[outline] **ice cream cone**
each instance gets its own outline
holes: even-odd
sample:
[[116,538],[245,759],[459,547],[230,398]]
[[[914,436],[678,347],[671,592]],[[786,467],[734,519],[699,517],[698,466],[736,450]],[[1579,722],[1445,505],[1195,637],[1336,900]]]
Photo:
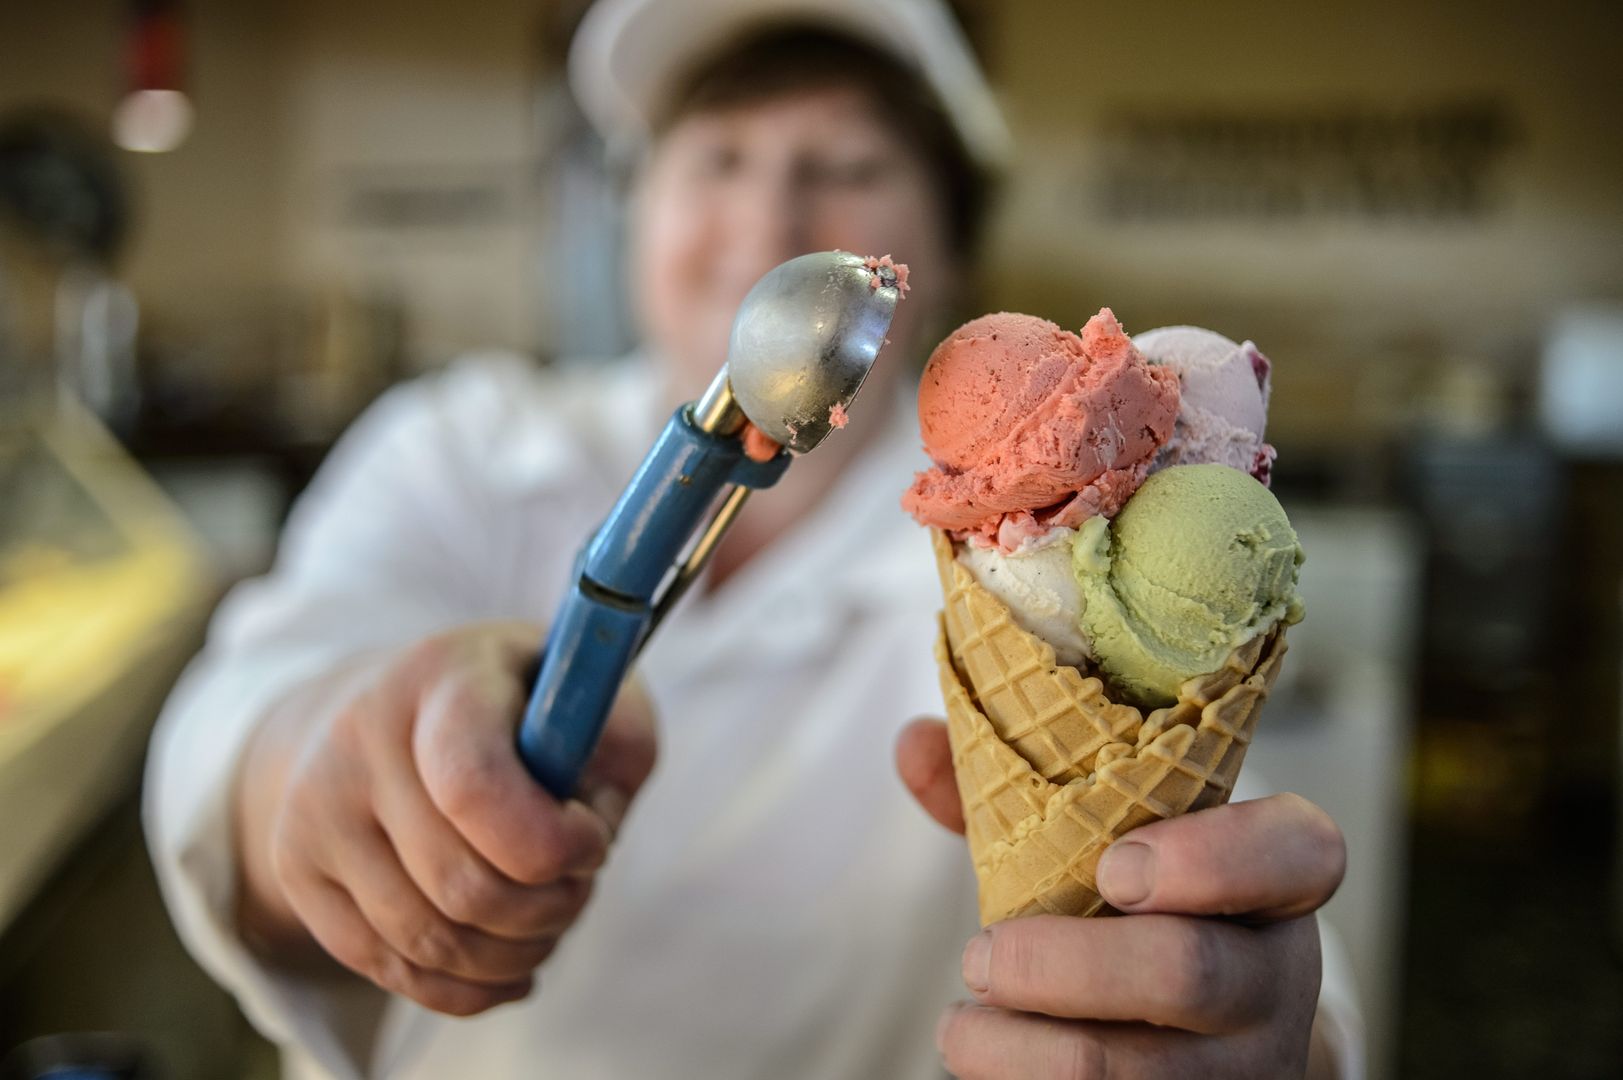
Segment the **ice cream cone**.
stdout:
[[945,601],[936,654],[947,711],[952,754],[979,889],[982,925],[1015,916],[1042,913],[1091,916],[1105,907],[1094,886],[1098,859],[1111,842],[1134,827],[1227,801],[1286,646],[1282,627],[1237,646],[1219,671],[1183,682],[1176,703],[1144,715],[1136,707],[1112,702],[1100,680],[1056,662],[1052,646],[1016,625],[1007,606],[991,595],[955,557],[950,538],[931,530]]

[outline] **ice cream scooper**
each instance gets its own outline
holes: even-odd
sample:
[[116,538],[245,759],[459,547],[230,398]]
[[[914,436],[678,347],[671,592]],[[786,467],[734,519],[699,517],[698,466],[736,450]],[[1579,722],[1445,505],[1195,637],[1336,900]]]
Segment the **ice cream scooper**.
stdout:
[[[578,555],[572,584],[553,621],[518,737],[519,754],[532,775],[560,800],[572,795],[627,671],[643,644],[705,566],[752,489],[771,487],[787,470],[793,453],[806,453],[818,446],[834,426],[832,419],[854,399],[885,340],[900,294],[896,270],[843,251],[806,254],[781,264],[762,277],[746,295],[733,323],[726,362],[701,398],[676,410],[606,518]],[[742,434],[748,422],[785,448],[769,461],[756,462],[745,455]]]

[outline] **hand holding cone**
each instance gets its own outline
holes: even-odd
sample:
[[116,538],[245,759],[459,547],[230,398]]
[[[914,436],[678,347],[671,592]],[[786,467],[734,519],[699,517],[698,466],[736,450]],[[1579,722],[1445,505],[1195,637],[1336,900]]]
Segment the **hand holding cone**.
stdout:
[[1051,645],[1016,626],[1006,606],[989,594],[954,556],[951,541],[937,530],[932,534],[946,603],[936,650],[967,837],[979,883],[982,925],[1024,914],[1092,915],[1104,906],[1093,884],[1099,857],[1111,842],[1133,827],[1227,801],[1286,646],[1282,628],[1236,648],[1221,671],[1186,681],[1175,704],[1144,715],[1135,707],[1111,702],[1101,681],[1055,662]]
[[[935,467],[917,475],[902,504],[931,531],[945,604],[936,650],[954,770],[980,893],[982,924],[1027,914],[1091,915],[1106,909],[1094,882],[1099,858],[1112,841],[1139,825],[1227,802],[1286,647],[1284,626],[1301,617],[1295,586],[1301,550],[1278,502],[1246,471],[1273,453],[1259,451],[1268,386],[1266,361],[1231,343],[1216,365],[1181,356],[1147,362],[1106,308],[1075,336],[1039,319],[1005,313],[974,320],[951,335],[932,356],[920,388],[921,428]],[[1062,664],[1050,639],[1057,612],[1080,612],[1081,658]],[[1184,434],[1177,460],[1157,458],[1173,437],[1175,416]],[[1214,452],[1242,442],[1246,451],[1233,461]],[[1068,557],[1057,560],[1032,556],[1058,544]],[[1214,334],[1182,328],[1174,342]],[[1197,391],[1180,407],[1186,376]],[[1153,464],[1166,471],[1144,483]]]

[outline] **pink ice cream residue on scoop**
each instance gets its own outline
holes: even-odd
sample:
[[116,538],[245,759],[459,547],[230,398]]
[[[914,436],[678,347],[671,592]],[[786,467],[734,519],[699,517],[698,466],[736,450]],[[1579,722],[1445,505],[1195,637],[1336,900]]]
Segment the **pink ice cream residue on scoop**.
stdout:
[[833,429],[842,429],[847,426],[849,419],[845,406],[837,402],[830,406],[828,418],[829,423]]
[[911,287],[908,283],[909,271],[907,264],[895,262],[889,253],[881,257],[866,257],[863,266],[872,273],[869,283],[870,288],[876,290],[883,284],[882,277],[879,271],[883,268],[891,271],[895,279],[895,286],[903,299]]
[[746,457],[755,462],[762,463],[772,460],[783,447],[768,436],[752,423],[747,423],[742,433],[743,449]]

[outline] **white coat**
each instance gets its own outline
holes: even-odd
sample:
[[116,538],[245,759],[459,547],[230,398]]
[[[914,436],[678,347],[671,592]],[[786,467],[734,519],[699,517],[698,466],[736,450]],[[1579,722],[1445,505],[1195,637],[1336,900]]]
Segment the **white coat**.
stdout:
[[203,966],[235,995],[254,1024],[283,1048],[286,1077],[450,1078],[909,1080],[942,1077],[932,1035],[940,1008],[966,994],[959,979],[960,949],[976,928],[975,883],[963,842],[928,819],[892,772],[893,737],[909,718],[942,711],[931,648],[940,600],[927,535],[899,510],[898,495],[923,461],[912,416],[898,416],[807,521],[708,594],[696,590],[663,626],[639,664],[660,716],[660,762],[624,825],[584,915],[544,967],[531,998],[467,1020],[444,1017],[360,983],[320,984],[269,968],[246,949],[234,930],[229,791],[251,725],[290,686],[359,651],[408,642],[473,620],[551,618],[579,544],[607,509],[662,422],[658,377],[635,361],[544,375],[518,358],[485,355],[391,391],[344,437],[291,516],[274,570],[230,594],[158,726],[147,776],[146,825],[161,884],[182,937]]

